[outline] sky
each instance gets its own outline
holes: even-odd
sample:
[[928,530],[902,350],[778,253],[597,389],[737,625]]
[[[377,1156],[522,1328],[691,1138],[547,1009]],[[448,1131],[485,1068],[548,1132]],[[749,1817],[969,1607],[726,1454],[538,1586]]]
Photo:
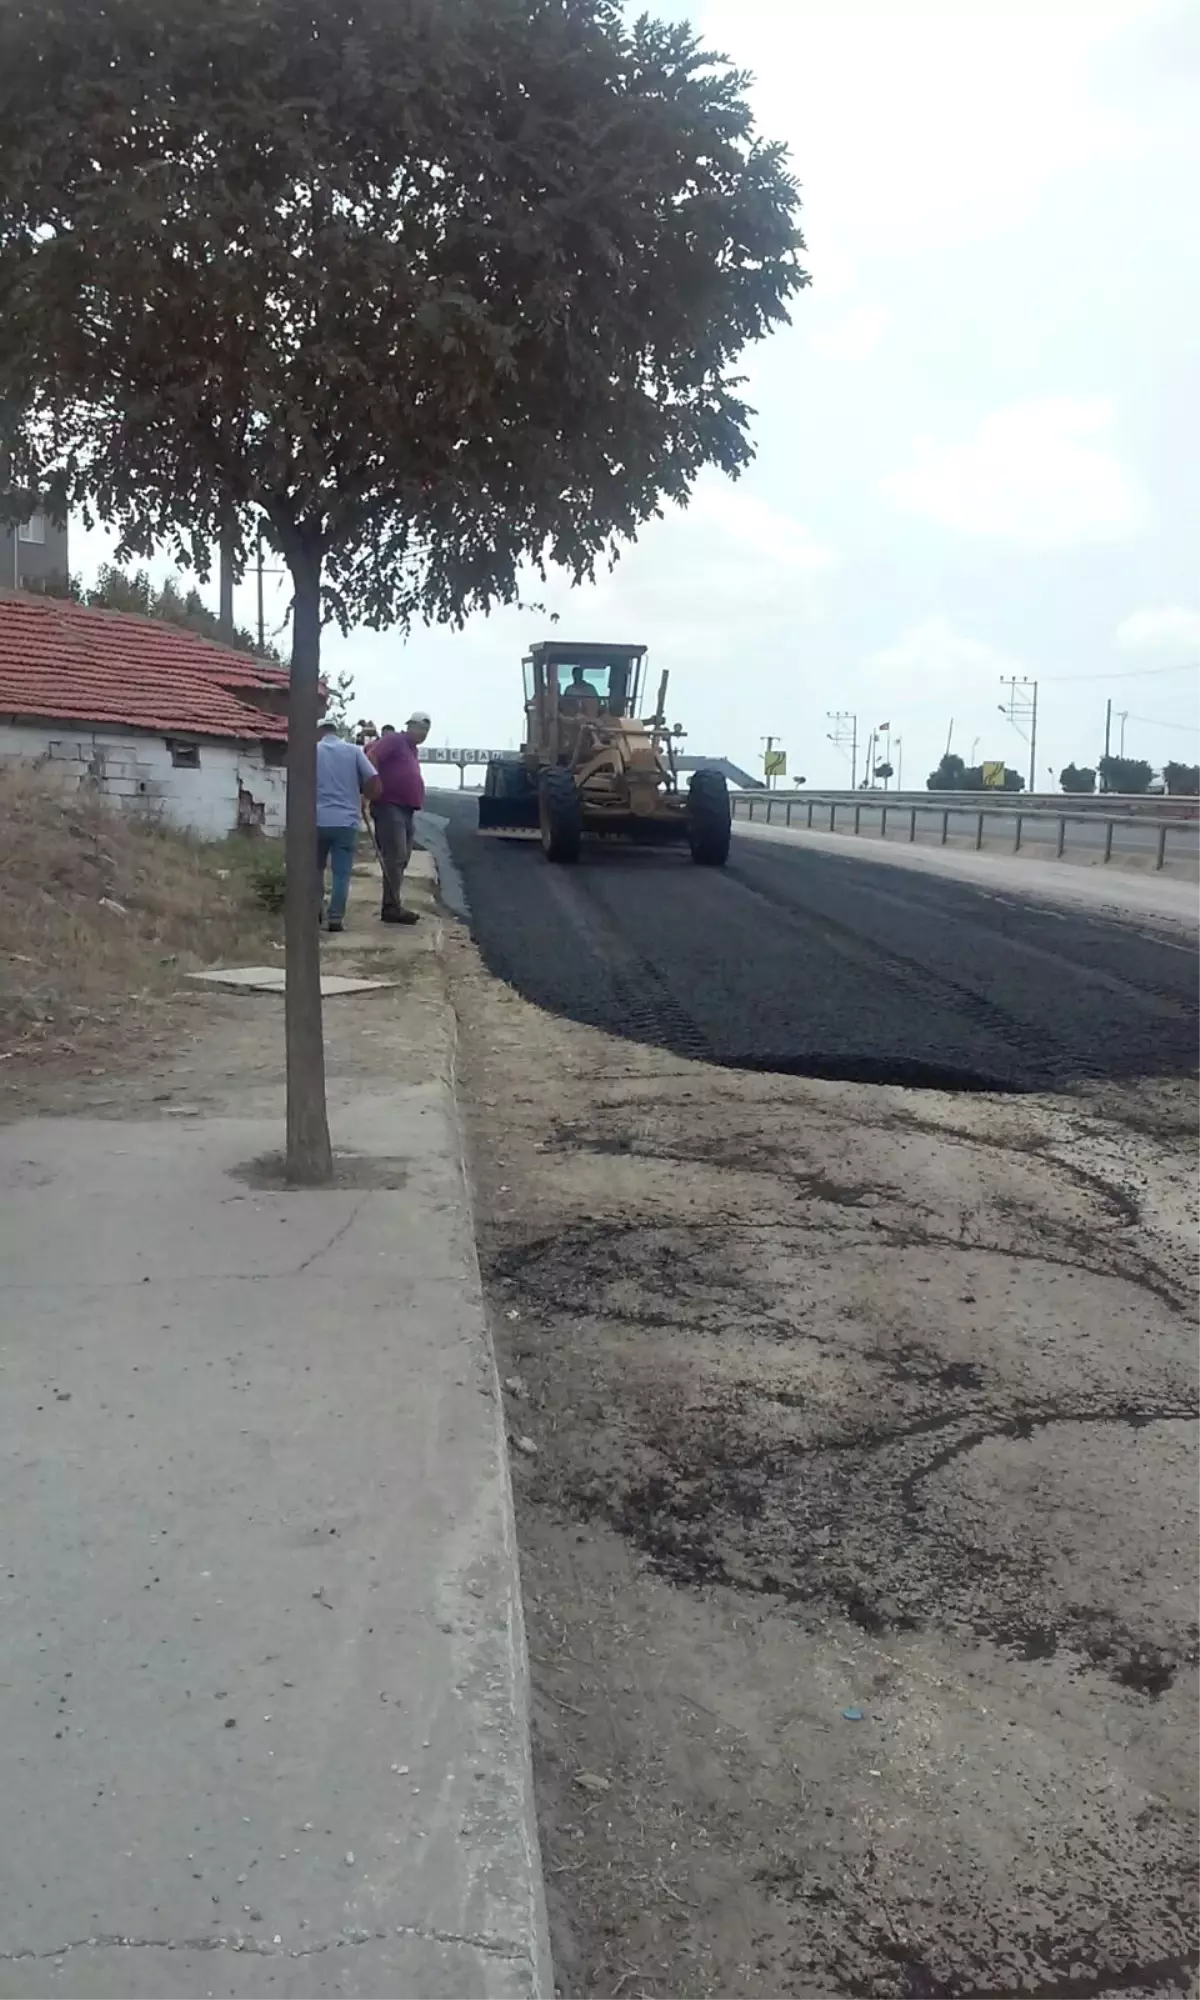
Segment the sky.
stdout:
[[[401,723],[414,707],[431,712],[433,744],[507,746],[519,738],[521,655],[539,637],[647,643],[653,675],[670,668],[669,719],[687,729],[687,750],[759,768],[766,736],[787,749],[790,775],[824,787],[850,783],[849,749],[831,743],[831,712],[857,716],[861,763],[869,733],[889,722],[892,761],[906,786],[921,785],[949,742],[966,760],[1001,759],[1029,775],[1028,726],[1000,713],[1012,676],[1039,682],[1037,786],[1050,789],[1064,763],[1096,763],[1113,701],[1112,745],[1153,764],[1200,759],[1200,260],[1193,216],[1200,171],[1200,10],[1192,0],[703,0],[655,11],[692,20],[706,44],[755,74],[751,97],[762,134],[786,142],[801,189],[810,286],[795,300],[791,323],[745,356],[757,458],[738,482],[706,476],[689,506],[653,523],[594,586],[575,589],[559,577],[530,590],[559,620],[511,609],[450,629],[324,636],[325,669],[354,674],[354,713]],[[74,530],[71,567],[89,577],[111,549],[103,534]],[[268,625],[287,616],[283,579],[268,580]],[[238,621],[252,624],[253,590],[239,592]]]

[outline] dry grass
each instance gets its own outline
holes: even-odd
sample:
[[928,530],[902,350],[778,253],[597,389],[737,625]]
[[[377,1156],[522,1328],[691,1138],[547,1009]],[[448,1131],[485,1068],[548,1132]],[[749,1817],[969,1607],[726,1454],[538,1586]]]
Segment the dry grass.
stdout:
[[280,932],[257,903],[239,842],[206,845],[114,809],[98,798],[79,793],[68,795],[44,773],[26,768],[0,769],[0,1061],[111,1052],[135,1042],[140,1028],[159,1015],[185,973],[226,958],[266,957]]

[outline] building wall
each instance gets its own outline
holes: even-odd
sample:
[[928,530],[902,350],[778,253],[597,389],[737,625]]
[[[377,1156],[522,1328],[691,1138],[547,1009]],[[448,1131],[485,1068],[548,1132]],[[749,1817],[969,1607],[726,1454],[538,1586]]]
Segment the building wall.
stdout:
[[49,578],[65,579],[69,574],[68,534],[66,528],[58,526],[46,517],[37,516],[43,540],[35,541],[22,539],[22,530],[9,527],[3,530],[3,555],[0,561],[0,581],[5,589],[37,590]]
[[124,809],[145,812],[202,838],[220,839],[238,827],[240,813],[274,835],[283,832],[286,802],[286,771],[264,762],[263,745],[240,745],[213,739],[198,741],[198,768],[176,766],[169,739],[135,732],[9,719],[0,721],[0,761],[35,764],[59,777],[70,791],[88,785]]
[[[39,589],[48,578],[68,578],[69,572],[68,525],[55,523],[40,513],[23,530],[18,526],[0,523],[0,589]],[[0,454],[0,493],[8,478],[8,459]],[[22,533],[31,531],[40,534],[41,540],[25,540]]]

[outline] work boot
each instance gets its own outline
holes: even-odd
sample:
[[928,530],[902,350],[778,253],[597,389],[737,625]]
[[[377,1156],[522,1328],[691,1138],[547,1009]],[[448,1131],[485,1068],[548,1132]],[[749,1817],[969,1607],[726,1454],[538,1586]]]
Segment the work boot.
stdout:
[[402,908],[381,912],[381,921],[385,923],[404,925],[413,925],[420,921],[418,914],[407,909]]

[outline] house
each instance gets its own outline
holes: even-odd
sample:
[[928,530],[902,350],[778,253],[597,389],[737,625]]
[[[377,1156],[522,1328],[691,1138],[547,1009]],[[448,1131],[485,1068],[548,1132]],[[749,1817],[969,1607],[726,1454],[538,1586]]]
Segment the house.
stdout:
[[125,808],[143,811],[202,837],[218,839],[241,825],[282,832],[286,804],[287,670],[156,620],[90,608],[50,597],[0,593],[0,761],[28,762],[59,773],[67,787],[89,786]]
[[[0,590],[43,590],[48,582],[65,583],[69,575],[68,531],[66,522],[56,522],[40,509],[16,525],[0,523]],[[8,472],[7,460],[0,456],[0,493],[4,489]]]

